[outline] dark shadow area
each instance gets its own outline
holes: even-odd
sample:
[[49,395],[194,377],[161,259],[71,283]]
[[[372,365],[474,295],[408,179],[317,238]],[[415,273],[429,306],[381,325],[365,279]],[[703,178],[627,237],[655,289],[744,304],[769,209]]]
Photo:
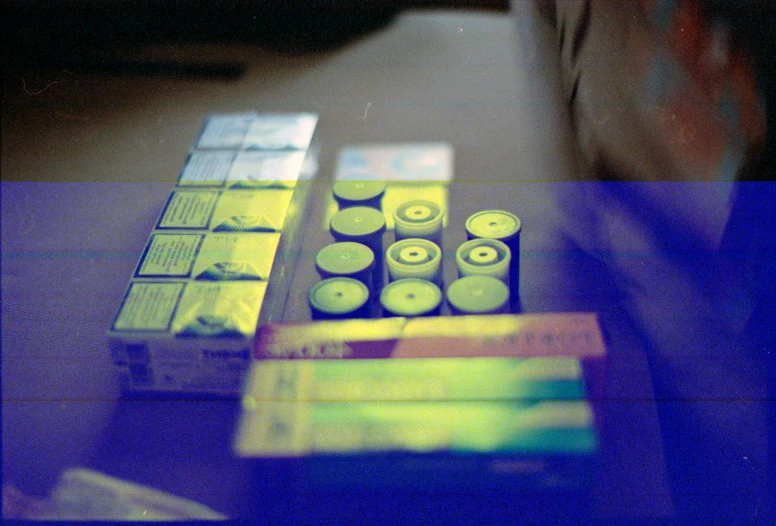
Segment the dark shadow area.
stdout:
[[399,11],[399,7],[384,4],[375,6],[367,2],[330,8],[320,3],[302,1],[286,3],[231,1],[219,3],[142,0],[129,2],[81,0],[68,0],[64,2],[12,2],[5,5],[2,25],[4,38],[3,59],[7,69],[69,70],[79,73],[122,75],[208,77],[229,79],[239,77],[245,66],[239,62],[187,61],[156,61],[131,56],[139,47],[171,43],[221,43],[250,45],[279,52],[295,54],[334,49],[370,32],[387,26]]

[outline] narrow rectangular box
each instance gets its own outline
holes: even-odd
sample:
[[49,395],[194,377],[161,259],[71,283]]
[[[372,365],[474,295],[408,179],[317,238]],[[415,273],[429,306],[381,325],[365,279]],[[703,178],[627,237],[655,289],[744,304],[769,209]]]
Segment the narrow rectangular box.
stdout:
[[305,151],[221,151],[195,150],[190,153],[178,180],[178,187],[205,187],[239,189],[293,188],[304,174]]
[[494,400],[579,400],[585,398],[586,392],[579,360],[569,357],[536,357],[522,358],[490,357],[468,358],[377,359],[369,360],[258,360],[253,363],[243,396],[246,403],[268,401],[347,402],[386,401],[471,401]]
[[588,487],[594,475],[599,446],[591,405],[583,400],[527,402],[503,399],[499,401],[365,402],[332,403],[320,402],[257,402],[243,419],[235,448],[238,456],[285,462],[296,474],[297,490],[323,489],[425,489],[467,490],[491,488],[532,491],[574,491]]
[[226,280],[268,280],[274,262],[281,234],[273,233],[209,233],[205,234],[183,233],[154,233],[150,238],[135,272],[135,278],[189,278],[199,280],[221,281]]
[[294,193],[292,189],[280,189],[248,190],[231,192],[220,190],[194,189],[179,189],[173,191],[156,226],[156,230],[201,230],[217,232],[281,232]]
[[310,146],[317,121],[317,115],[309,113],[277,113],[257,114],[253,112],[229,114],[215,114],[207,117],[195,144],[195,149],[240,149],[285,150],[290,149],[305,150]]

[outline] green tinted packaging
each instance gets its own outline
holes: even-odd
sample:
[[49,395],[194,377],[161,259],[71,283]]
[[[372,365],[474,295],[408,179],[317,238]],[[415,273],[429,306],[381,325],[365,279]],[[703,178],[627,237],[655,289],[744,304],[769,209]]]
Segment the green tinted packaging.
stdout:
[[151,234],[109,332],[112,359],[119,372],[123,391],[154,393],[190,393],[239,397],[257,325],[281,319],[300,245],[302,224],[311,180],[316,174],[318,148],[313,136],[317,116],[310,114],[244,114],[209,115]]
[[605,399],[604,375],[606,347],[596,314],[591,313],[555,313],[549,314],[398,318],[264,325],[257,337],[254,362],[243,396],[243,412],[234,445],[236,455],[251,459],[259,472],[279,462],[295,473],[290,482],[296,490],[401,489],[460,491],[502,489],[532,493],[582,495],[592,487],[598,458],[600,433],[604,419],[600,400]]
[[270,189],[237,191],[231,192],[213,189],[178,189],[173,191],[156,226],[156,230],[206,230],[216,232],[281,232],[294,194],[293,189]]
[[593,477],[598,444],[590,403],[583,400],[530,402],[515,400],[499,401],[447,402],[260,402],[248,404],[236,444],[236,453],[244,457],[298,460],[300,483],[307,486],[345,489],[386,488],[491,488],[536,491],[580,490],[589,486]]
[[244,397],[247,404],[265,401],[353,402],[362,401],[474,401],[497,400],[577,400],[586,398],[581,365],[578,359],[571,357],[535,357],[521,358],[499,357],[469,357],[459,358],[377,359],[367,360],[257,360],[252,366]]

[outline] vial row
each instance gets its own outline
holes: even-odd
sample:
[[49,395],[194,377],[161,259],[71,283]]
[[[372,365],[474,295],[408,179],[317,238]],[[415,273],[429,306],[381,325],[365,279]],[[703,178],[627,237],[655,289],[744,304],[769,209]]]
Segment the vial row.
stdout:
[[[400,205],[393,214],[396,240],[383,252],[383,235],[386,229],[385,217],[381,209],[381,200],[386,187],[381,181],[339,181],[334,186],[333,193],[340,209],[330,220],[330,231],[335,240],[316,254],[316,268],[323,280],[311,289],[309,299],[314,319],[375,317],[380,307],[387,316],[430,316],[439,315],[443,299],[442,245],[443,213],[439,206],[430,201],[414,200]],[[520,220],[513,214],[502,211],[485,211],[472,215],[466,222],[468,241],[458,247],[455,254],[459,277],[447,289],[447,301],[453,313],[464,314],[502,313],[511,311],[518,293],[510,294],[510,287],[516,292],[519,281],[519,250]],[[389,285],[383,286],[385,265],[388,271]]]

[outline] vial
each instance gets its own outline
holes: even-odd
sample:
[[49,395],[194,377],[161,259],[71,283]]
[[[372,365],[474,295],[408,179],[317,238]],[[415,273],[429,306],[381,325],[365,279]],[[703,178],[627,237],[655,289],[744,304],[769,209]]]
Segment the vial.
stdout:
[[466,241],[456,250],[456,261],[459,271],[459,278],[471,275],[487,275],[499,279],[509,285],[509,265],[511,257],[510,250],[506,244],[498,240],[482,238]]
[[315,259],[316,269],[323,279],[334,277],[350,277],[358,280],[371,288],[373,283],[372,278],[372,271],[375,265],[374,254],[370,248],[360,243],[350,242],[338,242],[326,246],[317,253]]
[[365,206],[378,210],[382,210],[382,200],[386,190],[386,186],[383,181],[375,180],[342,180],[334,183],[332,192],[334,197],[338,204],[340,209],[343,209],[355,206]]
[[457,279],[447,288],[447,300],[453,314],[494,314],[507,313],[509,308],[509,289],[504,282],[494,277],[485,275],[471,275]]
[[344,277],[334,277],[325,279],[313,286],[309,294],[309,302],[314,320],[364,318],[368,318],[370,313],[369,304],[369,290],[366,285],[356,279]]
[[442,253],[440,247],[431,241],[425,239],[409,238],[394,243],[386,250],[386,260],[390,281],[406,278],[417,278],[429,280],[441,287],[442,282]]
[[383,235],[386,229],[386,222],[383,213],[372,208],[361,206],[357,206],[341,210],[332,216],[330,223],[330,231],[336,242],[351,242],[362,243],[372,250],[375,260],[375,264],[372,274],[372,289],[376,293],[381,290],[383,282]]
[[397,207],[393,215],[396,241],[409,238],[420,238],[429,240],[442,247],[443,215],[441,208],[433,202],[425,200],[413,200],[402,204]]
[[467,220],[465,226],[468,239],[486,238],[500,240],[509,247],[511,255],[509,274],[512,308],[513,312],[518,311],[519,297],[520,236],[521,232],[521,221],[515,214],[501,210],[486,210],[471,215]]
[[434,316],[439,315],[442,299],[441,289],[435,284],[427,280],[416,278],[404,278],[392,282],[384,287],[380,295],[380,301],[385,315],[390,316],[414,317],[423,316]]

